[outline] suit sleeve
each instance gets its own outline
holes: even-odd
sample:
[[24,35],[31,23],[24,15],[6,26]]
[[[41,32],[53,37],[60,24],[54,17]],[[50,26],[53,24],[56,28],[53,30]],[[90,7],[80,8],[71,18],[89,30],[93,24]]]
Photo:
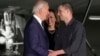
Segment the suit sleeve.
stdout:
[[[40,44],[40,39],[38,39],[42,36],[39,36],[38,28],[34,27],[34,30],[33,27],[30,27],[29,31],[28,32],[29,38],[29,42],[30,46],[33,50],[34,51],[40,55],[41,56],[48,56],[48,50],[44,48],[44,47],[40,45],[41,43]],[[43,39],[43,41],[44,41],[44,40]]]
[[[78,51],[78,49],[79,49],[83,39],[82,34],[83,36],[83,26],[79,25],[77,25],[77,27],[76,25],[73,33],[71,33],[72,35],[72,39],[74,40],[71,40],[72,42],[70,46],[68,47],[70,48],[64,48],[65,53],[69,55]],[[85,32],[84,31],[84,33],[85,33]]]

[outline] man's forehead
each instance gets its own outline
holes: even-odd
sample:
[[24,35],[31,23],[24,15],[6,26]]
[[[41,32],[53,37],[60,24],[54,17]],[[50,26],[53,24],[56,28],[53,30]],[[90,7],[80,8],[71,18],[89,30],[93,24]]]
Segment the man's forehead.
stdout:
[[63,7],[64,6],[59,6],[58,9],[62,9]]
[[48,3],[46,4],[49,9],[49,4]]
[[62,7],[58,7],[58,10],[62,10],[63,8]]
[[58,10],[66,10],[64,6],[60,6],[59,5]]
[[49,8],[49,4],[47,3],[48,4],[44,4],[44,6]]

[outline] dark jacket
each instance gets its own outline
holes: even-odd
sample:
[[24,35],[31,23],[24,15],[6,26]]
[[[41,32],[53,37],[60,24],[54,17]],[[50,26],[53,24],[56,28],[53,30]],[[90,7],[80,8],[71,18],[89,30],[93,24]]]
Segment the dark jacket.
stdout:
[[49,47],[48,43],[49,45],[48,41],[48,38],[45,31],[44,31],[38,22],[34,17],[32,17],[27,24],[25,28],[24,35],[24,56],[48,56],[48,51]]
[[63,49],[64,50],[66,54],[60,56],[86,56],[86,43],[85,39],[86,37],[85,30],[82,24],[78,21],[74,19],[73,18],[67,26],[64,22],[61,23],[56,33],[55,38],[55,50],[58,50]]

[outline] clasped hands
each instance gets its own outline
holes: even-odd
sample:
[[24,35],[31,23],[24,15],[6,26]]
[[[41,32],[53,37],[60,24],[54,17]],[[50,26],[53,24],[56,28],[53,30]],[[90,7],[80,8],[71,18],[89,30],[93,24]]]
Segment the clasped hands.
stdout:
[[57,56],[57,54],[58,56],[57,51],[51,50],[47,50],[49,51],[49,55],[47,56]]
[[65,54],[65,52],[62,48],[61,50],[54,50],[56,51],[52,50],[48,50],[49,52],[48,56],[56,56],[60,55]]

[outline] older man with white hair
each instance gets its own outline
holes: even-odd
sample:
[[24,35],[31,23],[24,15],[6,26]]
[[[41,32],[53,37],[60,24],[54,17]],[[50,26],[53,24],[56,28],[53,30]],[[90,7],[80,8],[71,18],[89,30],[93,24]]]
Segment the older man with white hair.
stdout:
[[35,3],[37,4],[34,5],[32,13],[33,13],[33,16],[26,25],[24,33],[24,56],[48,56],[48,38],[44,29],[43,24],[42,26],[42,21],[46,20],[46,18],[48,14],[49,5],[48,4],[46,1],[41,0]]

